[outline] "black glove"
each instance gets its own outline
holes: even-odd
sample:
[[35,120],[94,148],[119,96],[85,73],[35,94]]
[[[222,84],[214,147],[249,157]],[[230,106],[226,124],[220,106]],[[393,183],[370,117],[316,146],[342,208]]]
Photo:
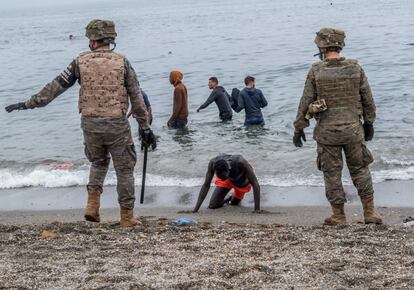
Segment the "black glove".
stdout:
[[13,104],[6,107],[5,106],[5,110],[9,113],[15,110],[26,110],[27,108],[24,102],[20,102],[20,103]]
[[303,145],[301,138],[305,143],[306,141],[306,137],[304,132],[303,129],[299,131],[295,131],[293,139],[293,142],[296,147],[302,147]]
[[373,139],[374,135],[374,128],[372,124],[368,124],[367,123],[363,124],[365,139],[365,141],[371,141]]
[[144,130],[140,130],[141,138],[141,146],[143,147],[147,147],[151,145],[153,151],[154,150],[155,150],[157,146],[156,138],[151,129],[146,129]]

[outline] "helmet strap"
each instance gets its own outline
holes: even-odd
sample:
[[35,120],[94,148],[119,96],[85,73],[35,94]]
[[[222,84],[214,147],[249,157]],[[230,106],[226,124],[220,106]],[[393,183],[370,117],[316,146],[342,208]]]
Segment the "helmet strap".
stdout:
[[319,52],[319,57],[322,62],[326,57],[325,58],[326,49],[323,48],[319,48],[320,54]]
[[94,49],[92,46],[92,42],[94,41],[90,40],[88,46],[92,52]]
[[321,61],[323,61],[325,58],[325,54],[326,50],[321,48],[319,48],[319,53],[312,55],[315,56],[313,57],[318,56]]
[[116,46],[115,40],[112,38],[106,38],[105,40],[104,38],[103,44],[104,42],[103,46],[105,45],[109,45],[109,47],[112,43],[113,44],[113,48],[109,50],[111,50],[111,51],[115,50]]
[[109,50],[113,51],[116,47],[116,44],[114,40],[112,39],[105,39],[103,42],[94,48],[91,45],[91,43],[89,43],[89,47],[91,51],[94,51],[104,46],[110,45],[109,46],[112,44],[114,45],[112,49]]
[[111,51],[114,51],[116,47],[116,43],[114,41],[113,43],[113,49],[112,47]]
[[324,53],[321,52],[319,55],[319,59],[322,61],[326,59],[324,58],[326,58]]

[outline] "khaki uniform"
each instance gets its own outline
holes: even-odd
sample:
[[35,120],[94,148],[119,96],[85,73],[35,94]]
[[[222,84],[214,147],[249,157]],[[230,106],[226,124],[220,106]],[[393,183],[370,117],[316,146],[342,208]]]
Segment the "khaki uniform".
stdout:
[[368,124],[374,124],[376,110],[370,87],[362,67],[354,60],[347,60],[341,57],[339,60],[329,59],[314,64],[308,74],[302,98],[300,102],[296,119],[294,125],[297,131],[309,126],[309,121],[306,117],[309,105],[316,100],[325,99],[327,110],[315,115],[316,125],[314,132],[314,138],[317,142],[317,161],[318,169],[322,171],[324,175],[326,195],[330,203],[339,204],[346,202],[345,194],[341,178],[343,163],[342,151],[344,152],[346,160],[353,182],[357,189],[360,196],[366,197],[374,194],[371,176],[368,165],[373,162],[373,158],[364,141],[364,132],[361,120]]
[[109,50],[96,50],[82,53],[57,77],[29,100],[25,104],[27,108],[41,107],[46,105],[78,81],[81,86],[79,96],[79,112],[81,116],[81,126],[83,130],[86,156],[91,163],[89,182],[87,186],[89,192],[97,191],[102,193],[104,180],[107,173],[111,157],[113,161],[118,181],[117,187],[119,204],[124,208],[133,209],[135,200],[134,189],[134,168],[137,158],[129,124],[126,116],[130,102],[133,114],[138,121],[141,128],[145,129],[149,128],[146,109],[135,72],[126,58],[122,55]]

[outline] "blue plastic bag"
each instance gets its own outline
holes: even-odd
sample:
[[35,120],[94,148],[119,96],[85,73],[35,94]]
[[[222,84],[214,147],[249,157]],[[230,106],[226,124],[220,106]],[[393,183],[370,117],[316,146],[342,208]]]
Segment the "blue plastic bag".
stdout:
[[176,225],[183,225],[191,224],[195,224],[199,223],[195,220],[190,218],[179,218],[175,220],[172,223]]

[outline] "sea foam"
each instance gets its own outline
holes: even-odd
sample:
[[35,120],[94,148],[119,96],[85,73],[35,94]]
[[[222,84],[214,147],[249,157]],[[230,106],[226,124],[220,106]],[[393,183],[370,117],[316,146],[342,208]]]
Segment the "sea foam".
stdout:
[[[0,169],[0,189],[7,189],[29,187],[41,187],[50,188],[80,186],[84,186],[88,183],[89,170],[86,166],[75,169],[52,169],[44,166],[40,166],[29,170],[5,169]],[[313,174],[304,176],[293,173],[288,174],[282,174],[273,176],[267,175],[258,176],[260,184],[264,186],[292,187],[293,186],[323,186],[323,178],[322,173]],[[167,176],[152,174],[147,174],[146,186],[173,187],[190,187],[203,185],[203,177]],[[374,182],[377,183],[390,180],[409,180],[414,179],[414,166],[404,168],[380,170],[372,172]],[[110,186],[115,186],[117,181],[115,172],[109,171],[105,181],[105,185]],[[352,185],[349,175],[345,175],[343,181],[345,185]],[[141,175],[138,171],[135,175],[136,179],[136,185],[141,185]]]

